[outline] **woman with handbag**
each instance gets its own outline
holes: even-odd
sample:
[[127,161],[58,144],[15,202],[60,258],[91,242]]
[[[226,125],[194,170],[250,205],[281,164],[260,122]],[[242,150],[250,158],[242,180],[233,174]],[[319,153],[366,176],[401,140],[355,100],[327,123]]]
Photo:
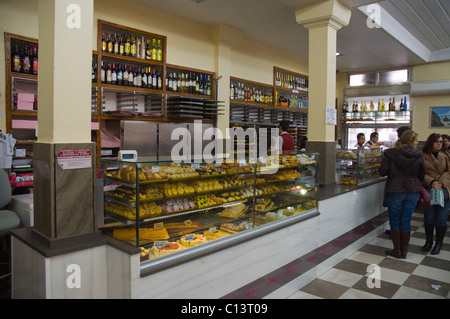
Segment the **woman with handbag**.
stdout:
[[407,130],[401,135],[394,148],[387,149],[384,154],[379,170],[380,176],[387,176],[385,187],[385,202],[388,208],[389,221],[391,232],[391,236],[394,248],[391,250],[386,250],[385,253],[396,258],[406,258],[409,243],[411,228],[411,217],[418,200],[422,182],[425,174],[423,156],[423,152],[417,149],[418,141],[418,135],[411,130]]
[[[425,172],[425,178],[422,185],[430,190],[432,201],[434,192],[440,192],[443,199],[440,204],[435,204],[431,201],[431,208],[424,213],[424,223],[426,239],[425,245],[422,247],[422,251],[427,252],[431,250],[431,254],[439,254],[447,228],[447,216],[450,206],[449,194],[450,188],[450,161],[443,150],[443,137],[439,134],[433,133],[428,138],[422,149],[424,154]],[[433,249],[433,237],[434,227],[436,230],[436,241]]]

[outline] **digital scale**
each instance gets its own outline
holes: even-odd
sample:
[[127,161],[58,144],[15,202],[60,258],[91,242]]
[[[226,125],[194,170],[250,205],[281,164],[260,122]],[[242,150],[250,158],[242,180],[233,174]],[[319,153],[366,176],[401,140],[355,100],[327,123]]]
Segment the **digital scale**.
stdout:
[[119,160],[123,161],[136,162],[137,160],[138,154],[137,156],[137,151],[133,150],[121,150],[120,152],[119,150],[118,156]]

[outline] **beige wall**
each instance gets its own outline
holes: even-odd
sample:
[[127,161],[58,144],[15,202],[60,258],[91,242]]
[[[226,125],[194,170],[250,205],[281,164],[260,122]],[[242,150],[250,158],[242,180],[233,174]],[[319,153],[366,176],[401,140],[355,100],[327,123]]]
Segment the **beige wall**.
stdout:
[[[433,133],[448,134],[450,135],[450,129],[446,128],[438,129],[429,127],[430,115],[430,106],[446,106],[450,107],[450,94],[445,95],[441,95],[419,96],[413,97],[413,128],[419,135],[419,139],[422,141],[426,140],[429,135]],[[444,80],[450,79],[450,62],[441,62],[437,63],[431,63],[413,67],[412,76],[412,80],[415,82],[427,81]]]
[[[199,24],[124,0],[94,0],[94,34],[92,46],[93,51],[97,49],[97,19],[100,19],[138,29],[167,36],[167,63],[215,72],[215,47],[211,38],[211,27]],[[240,45],[233,48],[231,54],[232,59],[231,68],[231,76],[273,85],[273,67],[278,66],[298,73],[307,74],[308,68],[307,61],[300,60],[265,46],[246,40],[244,34],[244,40]],[[0,0],[0,90],[0,129],[4,131],[6,127],[5,118],[5,63],[4,32],[7,32],[34,38],[38,38],[38,9],[36,0]]]

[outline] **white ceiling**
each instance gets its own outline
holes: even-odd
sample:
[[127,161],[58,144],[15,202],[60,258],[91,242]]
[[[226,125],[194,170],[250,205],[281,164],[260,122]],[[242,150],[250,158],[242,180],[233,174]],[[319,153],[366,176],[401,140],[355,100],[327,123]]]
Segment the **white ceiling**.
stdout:
[[[365,70],[397,68],[437,61],[450,60],[450,0],[340,0],[353,10],[349,25],[338,31],[337,42],[337,51],[343,54],[337,60],[337,70],[343,72],[353,72]],[[302,59],[308,60],[308,30],[296,22],[294,7],[321,0],[132,0],[136,2],[204,25],[225,24],[243,31],[245,38],[277,49]],[[375,27],[369,17],[375,20],[379,25]]]

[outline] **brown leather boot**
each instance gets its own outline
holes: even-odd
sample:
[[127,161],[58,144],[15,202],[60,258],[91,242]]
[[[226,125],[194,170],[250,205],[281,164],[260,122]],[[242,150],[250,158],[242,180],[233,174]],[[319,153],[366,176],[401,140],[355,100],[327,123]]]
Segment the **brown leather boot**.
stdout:
[[407,252],[410,239],[410,231],[400,231],[400,247],[401,257],[402,259],[406,259]]
[[391,236],[393,243],[394,248],[391,250],[387,250],[385,251],[386,255],[388,255],[396,258],[400,258],[401,257],[400,244],[400,231],[397,229],[391,229]]

